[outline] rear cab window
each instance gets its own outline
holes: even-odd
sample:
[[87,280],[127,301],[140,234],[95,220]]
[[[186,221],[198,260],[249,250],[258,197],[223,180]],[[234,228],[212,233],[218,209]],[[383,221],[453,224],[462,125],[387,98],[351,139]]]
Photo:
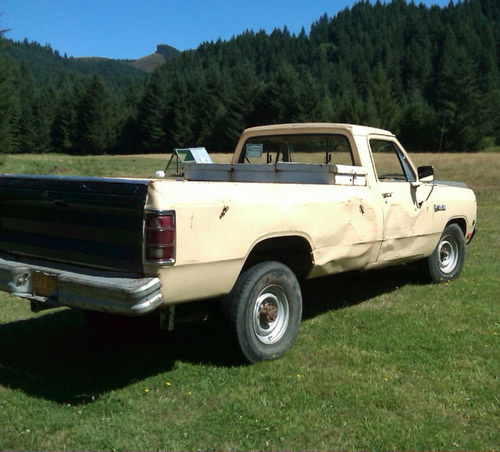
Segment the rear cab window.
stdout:
[[351,146],[348,139],[345,135],[337,134],[286,134],[282,135],[250,137],[245,143],[241,154],[239,163],[262,164],[275,164],[279,162],[297,163],[353,165],[354,163]]

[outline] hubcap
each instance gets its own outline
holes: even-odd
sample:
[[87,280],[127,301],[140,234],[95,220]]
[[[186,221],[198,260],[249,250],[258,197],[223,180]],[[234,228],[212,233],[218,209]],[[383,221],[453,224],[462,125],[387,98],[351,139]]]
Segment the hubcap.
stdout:
[[439,267],[442,272],[447,274],[452,272],[456,266],[458,257],[458,243],[450,236],[446,237],[441,241],[439,249]]
[[289,305],[287,296],[283,288],[277,285],[271,285],[261,291],[254,304],[252,321],[254,333],[259,341],[266,345],[273,344],[280,340],[283,336],[287,328],[289,320]]

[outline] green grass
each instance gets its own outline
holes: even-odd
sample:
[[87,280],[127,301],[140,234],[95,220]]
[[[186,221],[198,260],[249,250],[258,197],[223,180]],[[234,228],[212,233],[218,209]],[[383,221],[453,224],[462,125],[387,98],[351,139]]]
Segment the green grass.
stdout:
[[[105,342],[94,335],[78,311],[62,309],[34,315],[25,301],[0,294],[0,450],[199,450],[321,450],[498,450],[500,442],[500,352],[500,312],[498,291],[500,214],[500,163],[494,154],[416,156],[417,164],[434,163],[438,179],[466,181],[476,192],[479,201],[478,234],[467,249],[466,266],[460,278],[446,285],[421,285],[413,267],[399,267],[358,274],[348,274],[314,280],[303,284],[304,318],[296,346],[279,361],[243,366],[234,361],[229,332],[219,320],[185,325],[173,333],[156,334],[139,324],[120,340]],[[126,157],[74,158],[50,155],[39,159],[7,156],[0,170],[13,173],[12,165],[32,173],[31,168],[66,168],[59,174],[126,175],[145,177],[164,167],[167,157]]]

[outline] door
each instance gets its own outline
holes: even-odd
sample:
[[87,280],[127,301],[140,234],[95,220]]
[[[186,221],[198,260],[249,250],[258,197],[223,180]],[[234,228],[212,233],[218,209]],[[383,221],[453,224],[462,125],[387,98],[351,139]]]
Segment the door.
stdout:
[[410,257],[416,257],[422,255],[422,236],[428,216],[433,214],[426,209],[422,209],[423,202],[430,191],[429,187],[418,182],[415,170],[397,141],[385,138],[381,139],[371,139],[370,144],[378,180],[383,210],[384,227],[383,232],[383,239],[378,259],[379,262],[404,260]]

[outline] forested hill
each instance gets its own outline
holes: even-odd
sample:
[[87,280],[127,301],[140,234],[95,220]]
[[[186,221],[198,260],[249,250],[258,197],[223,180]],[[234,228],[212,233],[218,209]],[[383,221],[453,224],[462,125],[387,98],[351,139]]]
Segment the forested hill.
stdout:
[[137,60],[119,60],[89,56],[77,58],[61,55],[59,51],[54,49],[48,44],[42,45],[36,42],[30,42],[26,39],[22,42],[16,42],[9,40],[4,42],[5,54],[9,56],[17,67],[29,70],[36,82],[42,84],[52,83],[54,79],[59,77],[63,72],[68,75],[81,76],[97,74],[111,87],[123,88],[132,83],[143,85],[145,78],[144,71],[150,69],[148,62],[143,60],[153,60],[153,64],[162,63],[179,55],[179,51],[167,45],[158,45],[156,53]]
[[138,152],[169,152],[175,147],[202,145],[213,151],[231,151],[241,131],[248,126],[271,123],[309,121],[351,122],[386,128],[396,132],[409,150],[474,151],[500,145],[500,2],[496,0],[468,0],[442,8],[419,5],[397,0],[387,4],[360,2],[332,17],[324,16],[298,35],[290,34],[286,28],[271,33],[246,31],[230,40],[205,43],[168,61],[148,76],[143,74],[137,79],[129,67],[114,79],[95,71],[87,76],[70,74],[62,69],[56,77],[42,75],[45,71],[9,58],[5,46],[0,52],[0,152],[69,152],[73,153]]

